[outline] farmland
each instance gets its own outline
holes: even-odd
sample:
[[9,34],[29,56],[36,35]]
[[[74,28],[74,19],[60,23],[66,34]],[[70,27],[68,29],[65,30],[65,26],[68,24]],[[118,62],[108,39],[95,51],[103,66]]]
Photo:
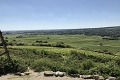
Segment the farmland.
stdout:
[[[8,46],[7,46],[9,50],[12,61],[9,63],[1,67],[0,68],[0,74],[10,73],[23,72],[27,70],[27,67],[29,67],[35,71],[39,72],[47,70],[58,71],[63,71],[67,73],[68,75],[73,74],[79,73],[80,74],[97,74],[105,76],[112,76],[117,77],[118,80],[119,80],[120,73],[120,41],[118,36],[117,40],[113,40],[103,39],[104,38],[98,35],[94,35],[76,34],[51,34],[37,33],[33,31],[34,32],[30,32],[14,33],[15,32],[9,33],[4,33],[3,35],[6,42]],[[0,61],[4,60],[5,58],[3,55],[1,58],[0,56]],[[0,48],[2,49],[2,45]]]
[[[106,50],[114,54],[119,53],[120,45],[120,40],[103,40],[101,36],[96,36],[80,35],[38,35],[40,34],[36,35],[20,34],[8,34],[10,35],[6,35],[3,37],[8,37],[8,43],[13,43],[14,46],[17,43],[22,43],[27,46],[34,44],[37,44],[36,41],[42,41],[44,44],[44,42],[48,44],[56,44],[58,42],[62,42],[66,44],[66,45],[70,45],[71,47],[84,49],[89,50],[98,50],[102,51]],[[22,38],[15,38],[19,36],[22,36]]]

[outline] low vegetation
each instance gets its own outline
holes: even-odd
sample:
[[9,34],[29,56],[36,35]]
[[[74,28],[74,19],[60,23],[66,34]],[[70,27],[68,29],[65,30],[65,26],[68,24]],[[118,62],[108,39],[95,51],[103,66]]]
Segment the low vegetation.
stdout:
[[[105,28],[105,30],[101,28],[102,29],[85,29],[80,32],[82,30],[73,30],[71,33],[71,30],[59,31],[58,32],[54,31],[51,34],[51,31],[46,32],[42,31],[42,33],[38,31],[36,32],[27,32],[17,33],[5,32],[4,34],[4,38],[10,53],[11,58],[12,60],[8,63],[2,66],[0,66],[0,75],[10,73],[22,72],[27,71],[28,66],[29,67],[35,71],[38,72],[49,70],[54,71],[62,71],[67,73],[68,75],[73,74],[98,74],[104,76],[111,76],[115,77],[119,80],[120,78],[120,53],[119,49],[120,49],[119,43],[120,45],[119,35],[114,32],[118,27],[114,28]],[[6,58],[7,57],[4,56],[0,57],[0,62],[6,59]],[[0,48],[0,52],[3,52],[2,47],[1,47]],[[103,30],[103,34],[99,31]],[[113,34],[110,34],[111,31],[113,31]],[[95,33],[91,31],[93,31],[98,31]],[[1,43],[0,46],[1,46],[3,45]],[[107,30],[108,32],[104,31]]]
[[44,47],[24,46],[12,46],[8,48],[10,49],[9,50],[11,55],[12,61],[9,63],[0,68],[1,74],[5,73],[18,72],[23,72],[27,70],[27,67],[29,67],[34,70],[38,72],[49,70],[56,71],[63,71],[67,73],[68,75],[73,74],[78,74],[76,73],[83,74],[99,74],[105,76],[110,76],[119,77],[120,75],[119,71],[120,65],[120,58],[117,56],[115,56],[107,54],[100,54],[96,52],[89,51],[76,49],[70,48],[60,48],[48,47]]

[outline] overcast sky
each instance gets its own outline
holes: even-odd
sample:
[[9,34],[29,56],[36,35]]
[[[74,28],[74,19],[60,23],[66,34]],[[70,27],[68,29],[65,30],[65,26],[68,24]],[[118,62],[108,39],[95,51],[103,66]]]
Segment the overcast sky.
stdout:
[[112,26],[116,26],[120,25],[120,0],[0,0],[0,29],[3,30],[32,30],[51,29],[61,29],[86,28],[92,28],[103,27]]

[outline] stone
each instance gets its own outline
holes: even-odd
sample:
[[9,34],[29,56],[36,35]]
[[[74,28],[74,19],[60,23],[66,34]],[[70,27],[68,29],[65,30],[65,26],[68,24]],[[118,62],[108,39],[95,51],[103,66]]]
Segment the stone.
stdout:
[[44,76],[53,76],[54,74],[54,72],[52,71],[44,71]]
[[20,76],[25,76],[25,73],[20,73]]
[[86,79],[93,79],[94,76],[92,75],[82,75],[81,78]]
[[108,80],[116,80],[116,77],[108,77]]
[[99,79],[97,80],[104,80],[104,77],[103,76],[99,76]]
[[57,77],[60,76],[58,77],[63,77],[65,75],[64,72],[57,71],[56,73],[55,71],[55,76]]
[[24,71],[25,75],[29,75],[31,73],[29,72],[25,72]]

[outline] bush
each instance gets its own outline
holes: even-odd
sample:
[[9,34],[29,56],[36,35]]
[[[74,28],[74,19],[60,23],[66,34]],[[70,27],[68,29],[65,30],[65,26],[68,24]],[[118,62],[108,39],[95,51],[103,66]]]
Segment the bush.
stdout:
[[[21,59],[20,58],[14,58],[12,57],[12,60],[9,62],[7,64],[0,66],[0,75],[2,75],[2,74],[7,74],[7,73],[25,72],[27,70],[27,66],[24,61]],[[3,57],[2,57],[3,58]],[[1,59],[0,59],[1,60]],[[3,60],[3,59],[2,60]]]
[[78,71],[74,68],[70,68],[70,70],[69,68],[67,72],[68,74],[69,75],[74,74],[78,74]]
[[85,58],[83,57],[87,57],[83,54],[80,54],[79,52],[72,50],[70,54],[70,55],[72,58],[73,59],[83,60]]
[[118,76],[116,80],[120,80],[120,76]]
[[53,62],[47,58],[41,58],[43,59],[35,60],[33,63],[32,68],[37,72],[46,71],[47,70],[51,70],[52,68],[53,66],[54,68]]
[[65,44],[62,42],[57,42],[55,46],[53,47],[58,47],[65,48]]
[[48,43],[48,41],[43,41],[43,43]]
[[86,60],[82,62],[81,65],[81,69],[85,70],[89,70],[90,68],[94,67],[94,64],[92,60]]
[[18,43],[17,46],[24,46],[26,44],[22,43]]
[[88,75],[89,73],[88,74],[89,70],[81,70],[80,68],[79,73],[79,74],[84,75]]
[[102,65],[104,64],[100,65],[97,67],[97,69],[99,73],[99,74],[103,74],[106,75],[107,74],[108,76],[111,70],[107,65]]
[[50,47],[51,45],[52,44],[43,43],[38,44],[41,46],[46,46]]
[[40,40],[35,41],[38,43],[42,43],[42,41]]
[[50,39],[48,36],[47,39]]

